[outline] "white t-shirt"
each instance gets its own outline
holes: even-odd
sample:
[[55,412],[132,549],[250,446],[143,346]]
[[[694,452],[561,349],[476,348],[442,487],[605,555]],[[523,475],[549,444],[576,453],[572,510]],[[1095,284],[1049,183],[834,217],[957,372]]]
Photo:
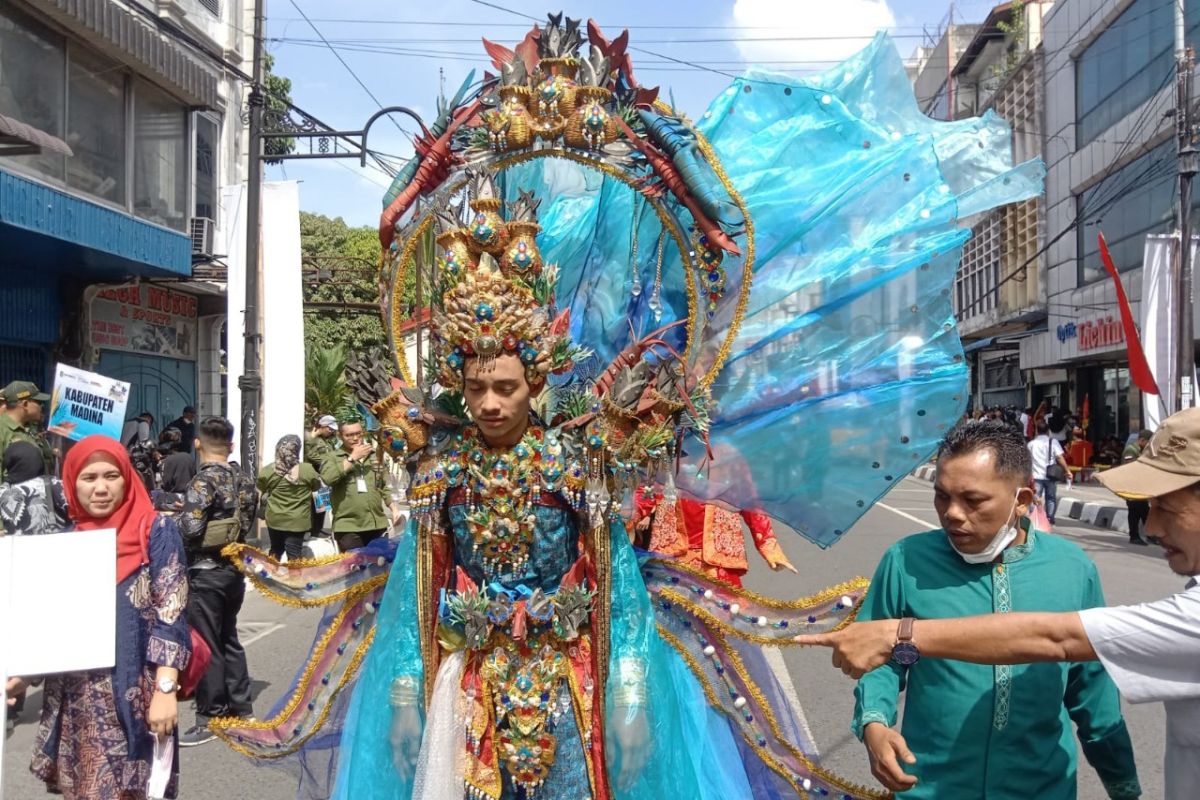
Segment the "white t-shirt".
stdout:
[[1200,584],[1194,576],[1183,591],[1165,599],[1133,606],[1088,609],[1079,612],[1086,633],[1100,660],[1126,700],[1132,703],[1163,702],[1166,715],[1165,800],[1195,800],[1200,786]]
[[1055,462],[1057,457],[1065,454],[1060,442],[1045,435],[1039,435],[1026,444],[1032,458],[1032,473],[1035,480],[1046,480],[1046,471],[1049,465]]

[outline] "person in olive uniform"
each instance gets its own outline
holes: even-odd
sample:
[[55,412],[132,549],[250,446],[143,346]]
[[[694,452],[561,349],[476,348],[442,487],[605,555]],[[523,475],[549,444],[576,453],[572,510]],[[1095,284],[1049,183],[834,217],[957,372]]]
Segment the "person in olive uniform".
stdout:
[[322,461],[321,477],[331,489],[331,500],[333,511],[333,531],[339,547],[343,551],[364,547],[385,533],[389,524],[389,519],[385,512],[386,482],[371,462],[374,447],[364,440],[363,424],[356,420],[341,423],[339,429],[343,445]]
[[316,425],[305,438],[303,450],[303,460],[319,472],[322,468],[324,459],[335,451],[334,440],[338,433],[339,427],[335,418],[331,415],[326,414],[319,418]]
[[43,421],[45,413],[44,405],[50,398],[33,383],[25,381],[14,381],[6,386],[0,393],[5,403],[4,413],[0,413],[0,483],[5,479],[2,462],[4,452],[10,444],[16,441],[25,441],[37,447],[44,460],[47,474],[52,474],[54,467],[54,457],[48,442],[37,430],[37,424]]
[[[339,426],[334,416],[326,414],[319,417],[314,427],[304,439],[303,452],[303,461],[311,466],[319,475],[326,457],[333,453]],[[310,506],[311,521],[310,534],[315,537],[322,534],[325,515],[325,510],[318,511],[317,505],[314,501]]]
[[270,540],[270,555],[278,561],[285,552],[290,562],[301,558],[305,534],[311,529],[312,494],[320,485],[319,476],[311,465],[300,460],[301,440],[297,435],[286,435],[277,442],[274,462],[263,467],[259,474],[257,485],[266,508],[265,516]]

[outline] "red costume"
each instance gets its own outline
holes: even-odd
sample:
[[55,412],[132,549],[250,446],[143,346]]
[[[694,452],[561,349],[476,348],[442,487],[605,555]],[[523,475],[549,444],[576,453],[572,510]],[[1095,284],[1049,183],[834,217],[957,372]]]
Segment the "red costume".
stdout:
[[663,503],[663,496],[644,487],[636,492],[634,526],[653,514],[648,550],[679,559],[683,563],[710,576],[739,587],[742,578],[749,568],[742,525],[743,520],[751,532],[756,548],[764,559],[770,560],[768,554],[778,548],[770,518],[760,512],[746,510],[734,512],[715,505],[679,497],[674,504]]

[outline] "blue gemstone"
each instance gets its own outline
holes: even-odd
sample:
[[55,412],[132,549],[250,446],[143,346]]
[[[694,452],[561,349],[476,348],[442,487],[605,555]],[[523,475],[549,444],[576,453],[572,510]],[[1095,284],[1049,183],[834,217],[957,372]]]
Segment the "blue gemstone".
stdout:
[[810,623],[816,623],[818,619],[814,616],[809,616],[806,620]]

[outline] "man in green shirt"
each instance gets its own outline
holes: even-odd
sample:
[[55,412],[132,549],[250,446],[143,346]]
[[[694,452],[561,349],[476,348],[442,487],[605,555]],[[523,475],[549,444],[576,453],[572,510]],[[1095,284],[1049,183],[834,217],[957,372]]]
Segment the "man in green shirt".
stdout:
[[[1141,794],[1129,735],[1122,716],[1117,689],[1099,663],[986,666],[931,658],[906,660],[901,653],[894,662],[861,678],[857,687],[853,730],[866,744],[874,776],[887,788],[907,798],[1037,798],[1041,800],[1075,800],[1077,750],[1069,729],[1074,721],[1085,758],[1097,771],[1110,798],[1137,798]],[[1105,605],[1094,564],[1072,543],[1033,528],[1026,517],[1031,500],[1031,458],[1021,432],[1001,422],[983,421],[952,430],[939,450],[934,503],[943,528],[901,539],[884,554],[861,610],[859,619],[924,619],[1022,611],[1070,611]],[[899,692],[906,691],[902,731],[895,730]]]
[[375,447],[364,440],[364,430],[360,420],[341,422],[339,427],[342,445],[323,460],[320,472],[321,478],[331,489],[331,500],[333,511],[333,532],[341,551],[362,548],[385,533],[390,522],[385,513],[386,484],[382,474],[369,462]]
[[47,474],[53,474],[54,466],[53,454],[47,440],[37,432],[37,426],[44,418],[44,405],[50,398],[33,383],[25,381],[14,381],[6,386],[0,393],[5,405],[4,413],[0,414],[0,483],[4,480],[2,461],[4,452],[10,444],[16,441],[25,441],[37,447],[45,462]]
[[[1144,526],[1149,514],[1149,499],[1126,499],[1129,536],[1130,544],[1145,546],[1149,544],[1141,535],[1141,531]],[[1153,432],[1148,429],[1144,429],[1139,432],[1136,442],[1128,444],[1123,453],[1122,463],[1130,463],[1136,461],[1140,456],[1147,444],[1153,436]]]

